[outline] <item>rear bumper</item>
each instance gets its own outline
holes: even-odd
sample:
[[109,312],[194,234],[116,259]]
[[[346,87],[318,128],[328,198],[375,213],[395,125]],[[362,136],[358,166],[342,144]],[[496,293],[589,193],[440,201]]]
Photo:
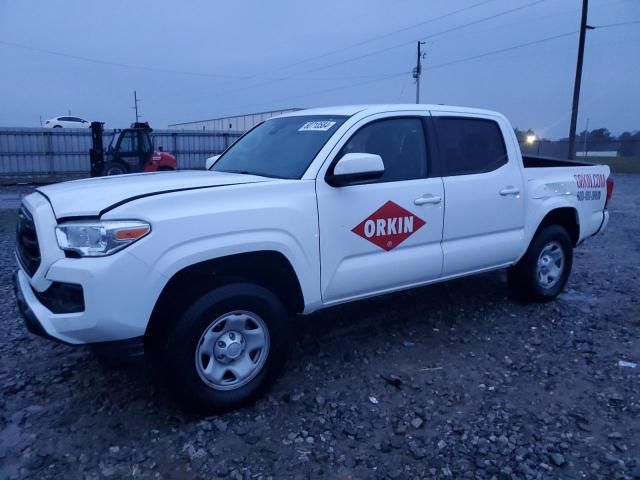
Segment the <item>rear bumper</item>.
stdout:
[[597,233],[599,233],[603,231],[607,228],[609,221],[609,212],[608,210],[604,210],[603,215],[603,219],[599,229]]

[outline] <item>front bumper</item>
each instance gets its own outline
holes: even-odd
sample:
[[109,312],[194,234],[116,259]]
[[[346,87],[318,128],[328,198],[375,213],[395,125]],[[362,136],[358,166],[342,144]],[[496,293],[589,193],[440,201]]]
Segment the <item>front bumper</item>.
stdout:
[[44,196],[37,192],[25,197],[22,204],[34,219],[41,262],[32,275],[28,275],[19,262],[20,268],[15,277],[15,290],[19,308],[30,331],[51,338],[70,344],[90,344],[119,341],[144,336],[151,313],[164,283],[164,278],[132,252],[140,245],[132,245],[128,251],[122,251],[106,257],[86,258],[67,258],[58,245],[55,235],[56,218],[50,204]]
[[18,310],[29,332],[49,339],[58,340],[47,333],[35,314],[27,303],[25,296],[20,285],[19,275],[23,274],[19,271],[15,273],[13,279],[14,293]]
[[[47,316],[43,316],[43,309],[33,304],[33,299],[38,300],[29,285],[26,275],[21,271],[17,271],[13,278],[14,291],[17,307],[28,331],[36,335],[52,340],[68,344],[78,342],[68,342],[69,338],[65,339],[49,334],[30,305],[34,305],[35,309],[40,311],[42,317],[49,325],[51,329],[51,324]],[[123,340],[88,343],[96,353],[111,364],[118,365],[127,363],[140,358],[144,355],[144,336],[139,336]],[[29,300],[26,298],[29,293],[34,297]]]
[[[70,344],[90,344],[125,340],[143,336],[154,305],[155,297],[154,293],[145,289],[151,275],[149,267],[134,256],[124,252],[119,252],[113,256],[93,259],[76,259],[66,258],[59,260],[48,266],[45,278],[49,286],[41,291],[21,268],[16,274],[14,280],[16,297],[19,309],[29,330],[34,333]],[[67,306],[62,302],[47,303],[47,288],[51,289],[60,284],[72,284],[81,286],[84,298],[84,307],[81,312],[73,309],[57,309],[58,303]]]

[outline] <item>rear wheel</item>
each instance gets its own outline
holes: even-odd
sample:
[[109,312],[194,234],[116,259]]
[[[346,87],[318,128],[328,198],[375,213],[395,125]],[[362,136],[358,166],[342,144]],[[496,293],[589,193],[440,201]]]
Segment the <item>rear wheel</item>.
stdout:
[[168,374],[169,386],[178,397],[189,405],[205,411],[226,410],[247,404],[269,387],[279,372],[284,362],[289,341],[286,326],[288,314],[282,303],[272,292],[258,285],[247,283],[237,283],[216,288],[203,295],[184,310],[174,327],[167,332],[162,351],[162,366]]
[[128,173],[127,168],[122,163],[118,162],[110,161],[105,164],[103,170],[103,175],[105,176],[120,175]]
[[552,225],[545,228],[536,234],[523,258],[514,266],[508,270],[509,285],[520,298],[533,301],[542,302],[553,300],[563,289],[571,272],[573,257],[573,245],[567,230],[558,225]]

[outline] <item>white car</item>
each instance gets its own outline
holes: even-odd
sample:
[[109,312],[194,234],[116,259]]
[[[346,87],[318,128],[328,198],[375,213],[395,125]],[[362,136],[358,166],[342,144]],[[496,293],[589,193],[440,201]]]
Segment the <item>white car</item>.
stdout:
[[215,160],[209,171],[162,172],[83,180],[40,187],[24,199],[18,222],[16,293],[19,308],[30,331],[71,344],[88,344],[110,351],[133,351],[143,345],[145,354],[183,400],[206,409],[238,407],[256,397],[275,379],[291,340],[292,315],[305,315],[333,305],[497,269],[508,269],[509,285],[520,297],[533,301],[552,301],[564,288],[572,267],[574,247],[606,228],[609,218],[607,207],[614,186],[607,166],[522,156],[511,124],[502,115],[489,111],[437,105],[342,106],[298,111],[267,120],[250,131]]
[[45,121],[44,126],[46,128],[87,128],[90,126],[90,122],[81,118],[77,117],[67,116],[60,116]]

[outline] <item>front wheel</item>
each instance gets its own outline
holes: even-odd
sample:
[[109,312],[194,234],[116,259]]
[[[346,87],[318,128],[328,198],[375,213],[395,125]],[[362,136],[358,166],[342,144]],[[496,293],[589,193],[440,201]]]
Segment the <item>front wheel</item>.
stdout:
[[170,389],[189,405],[203,411],[220,411],[238,407],[249,403],[270,386],[283,365],[289,341],[286,326],[288,314],[281,301],[270,291],[258,285],[247,283],[236,283],[212,289],[186,308],[171,331],[167,334],[163,351],[163,368],[167,371]]
[[567,230],[557,224],[546,227],[536,234],[523,258],[514,266],[508,270],[508,279],[510,287],[522,299],[540,302],[545,302],[553,300],[563,290],[571,271],[573,259],[573,245]]

